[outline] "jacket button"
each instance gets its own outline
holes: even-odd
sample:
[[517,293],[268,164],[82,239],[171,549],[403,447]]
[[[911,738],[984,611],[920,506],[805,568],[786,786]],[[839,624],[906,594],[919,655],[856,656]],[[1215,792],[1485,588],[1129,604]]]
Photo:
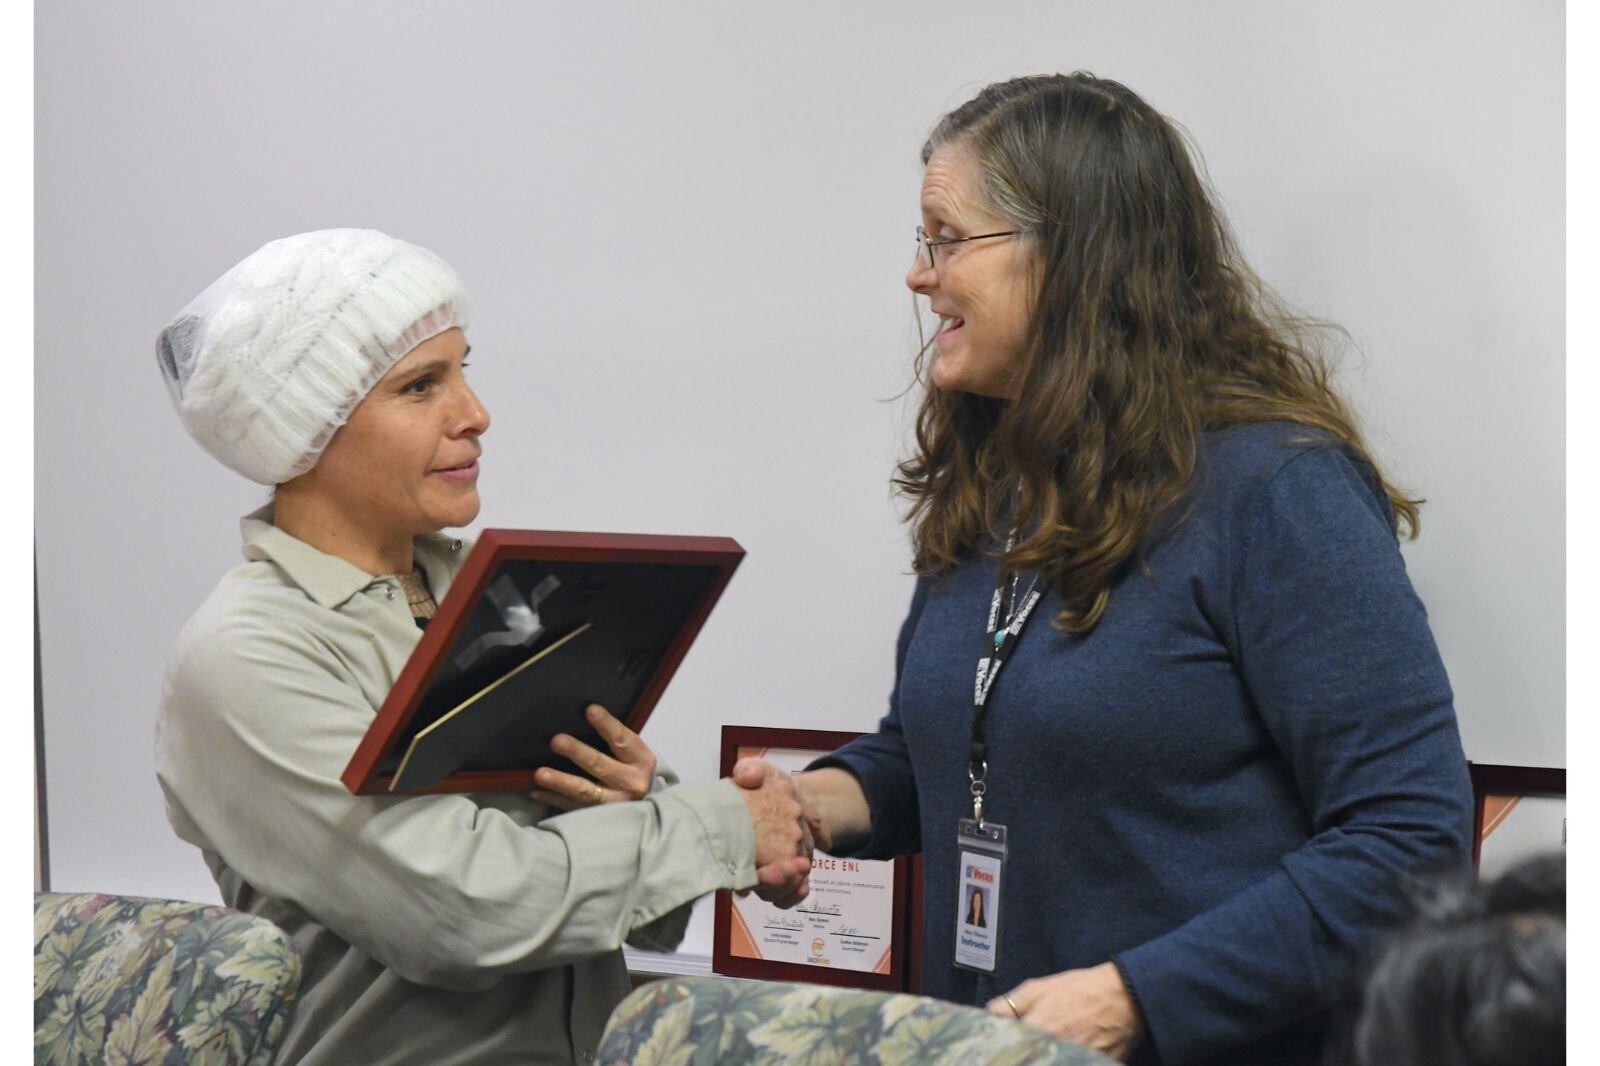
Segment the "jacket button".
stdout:
[[454,553],[460,551],[463,546],[463,541],[459,539],[452,540],[451,549]]
[[392,601],[395,597],[395,590],[393,585],[385,584],[385,591],[386,599]]

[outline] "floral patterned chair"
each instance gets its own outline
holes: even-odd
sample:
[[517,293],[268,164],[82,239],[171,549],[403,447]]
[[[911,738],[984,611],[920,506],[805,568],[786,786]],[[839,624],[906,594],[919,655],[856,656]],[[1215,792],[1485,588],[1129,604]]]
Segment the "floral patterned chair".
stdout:
[[282,1037],[300,980],[300,959],[284,933],[268,921],[219,906],[94,894],[44,894],[35,896],[34,954],[35,1066],[73,1066],[106,1063],[121,1066],[269,1066]]
[[802,984],[747,981],[718,978],[670,978],[641,986],[613,1011],[597,1056],[602,1066],[706,1066],[716,1063],[762,1066],[949,1066],[956,1064],[996,1064],[1018,1066],[1114,1066],[1111,1059],[1021,1023],[973,1008],[921,997]]

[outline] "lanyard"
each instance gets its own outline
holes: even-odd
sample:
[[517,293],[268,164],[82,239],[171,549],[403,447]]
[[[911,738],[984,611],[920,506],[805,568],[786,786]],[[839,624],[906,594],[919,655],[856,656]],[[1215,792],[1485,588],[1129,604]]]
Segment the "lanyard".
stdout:
[[[1009,589],[1002,575],[998,577],[988,617],[983,648],[978,661],[973,694],[973,722],[969,756],[969,779],[973,801],[974,818],[980,828],[983,824],[983,798],[986,792],[987,759],[985,734],[988,698],[1003,667],[1009,659],[1034,608],[1042,597],[1036,576],[1019,606],[1016,602],[1017,579],[1014,574]],[[1014,537],[1007,541],[1007,553],[1014,547]]]

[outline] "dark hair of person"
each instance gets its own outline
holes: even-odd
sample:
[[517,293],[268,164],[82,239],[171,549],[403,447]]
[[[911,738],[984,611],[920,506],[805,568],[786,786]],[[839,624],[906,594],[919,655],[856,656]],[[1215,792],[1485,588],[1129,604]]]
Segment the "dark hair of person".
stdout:
[[1565,1062],[1565,857],[1559,853],[1528,859],[1493,881],[1475,885],[1446,881],[1420,900],[1412,923],[1384,942],[1377,951],[1346,1046],[1336,1051],[1338,1061],[1359,1066],[1546,1066]]
[[[1041,267],[1028,340],[1009,402],[926,386],[916,422],[916,452],[898,466],[894,485],[909,501],[916,572],[939,574],[1000,540],[1000,528],[1016,528],[1020,539],[1003,563],[1007,571],[1036,570],[1060,593],[1064,605],[1054,624],[1064,632],[1087,633],[1102,619],[1115,583],[1156,525],[1183,500],[1195,472],[1202,431],[1260,421],[1291,421],[1343,444],[1377,470],[1315,340],[1324,327],[1288,312],[1243,261],[1175,126],[1122,84],[1081,73],[1019,78],[991,85],[941,120],[922,149],[923,163],[944,146],[972,152],[993,206],[1017,226]],[[1419,503],[1383,482],[1397,526],[1416,536]],[[917,378],[925,382],[930,345],[917,356]]]

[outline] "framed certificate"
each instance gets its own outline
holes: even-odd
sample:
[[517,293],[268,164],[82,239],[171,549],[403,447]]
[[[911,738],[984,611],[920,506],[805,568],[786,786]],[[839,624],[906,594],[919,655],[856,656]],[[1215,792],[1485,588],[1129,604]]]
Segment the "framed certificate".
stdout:
[[603,747],[584,715],[588,703],[600,703],[636,731],[640,731],[744,555],[731,538],[487,529],[477,541],[341,777],[348,790],[358,794],[529,791],[540,765],[582,773],[548,748],[551,738],[561,731]]
[[[713,971],[732,976],[798,981],[896,991],[907,988],[909,861],[904,857],[889,861],[842,859],[818,851],[814,857],[808,897],[793,909],[779,909],[751,893],[743,897],[721,891],[715,900]],[[780,769],[797,774],[811,761],[861,734],[848,732],[733,726],[722,727],[721,774],[728,776],[739,759],[749,756],[763,757]]]
[[1525,856],[1566,847],[1565,769],[1471,763],[1469,768],[1474,794],[1474,867],[1482,877],[1493,877]]

